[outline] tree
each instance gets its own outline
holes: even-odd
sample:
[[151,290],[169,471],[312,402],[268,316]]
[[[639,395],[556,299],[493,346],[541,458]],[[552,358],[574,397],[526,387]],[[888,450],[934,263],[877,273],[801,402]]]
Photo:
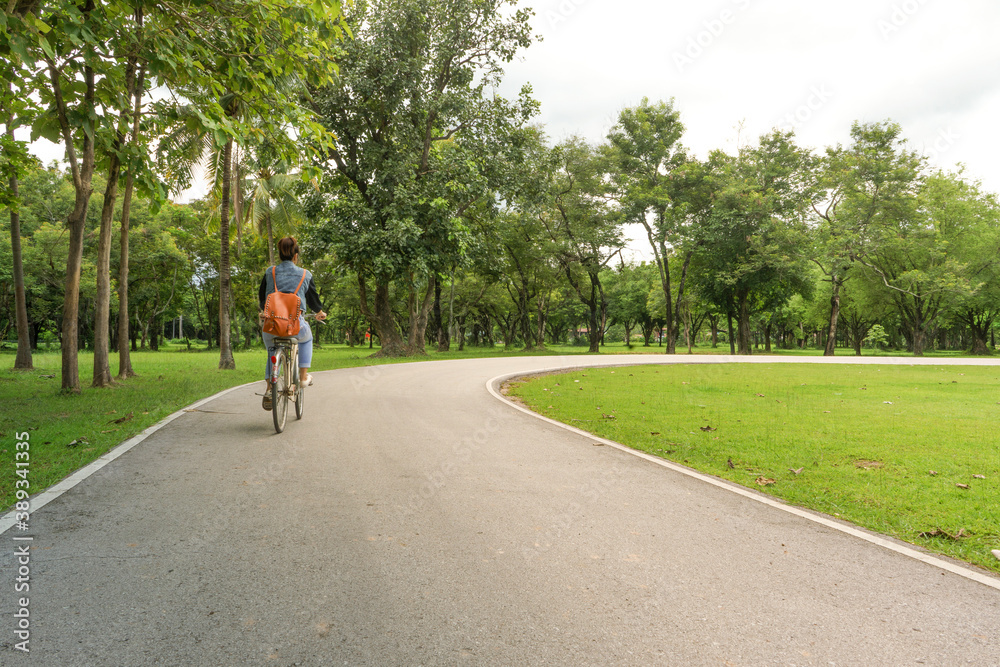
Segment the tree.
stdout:
[[913,152],[905,149],[899,125],[891,122],[865,124],[854,123],[851,133],[854,142],[848,149],[838,146],[828,149],[821,168],[820,185],[825,191],[825,201],[814,203],[813,208],[818,223],[814,232],[814,252],[811,259],[820,269],[831,286],[830,307],[825,356],[834,356],[842,288],[851,274],[851,268],[860,256],[875,249],[871,246],[878,237],[872,230],[889,223],[892,219],[911,215],[915,195],[920,183],[920,171],[924,161]]
[[652,318],[647,308],[650,293],[654,288],[656,281],[655,274],[656,268],[644,263],[637,265],[623,263],[613,270],[605,272],[604,280],[609,303],[608,314],[611,323],[620,325],[624,328],[626,347],[632,348],[631,333],[636,326],[643,327],[645,346],[649,346],[649,336],[652,331]]
[[[219,320],[220,369],[235,368],[230,339],[231,281],[230,236],[232,192],[232,160],[234,148],[269,143],[279,157],[294,163],[304,153],[317,153],[330,147],[330,137],[304,104],[305,87],[329,84],[336,72],[334,52],[344,33],[339,3],[302,3],[295,0],[258,0],[254,2],[238,1],[206,6],[194,2],[183,15],[184,35],[201,36],[190,51],[179,55],[187,66],[172,83],[188,105],[168,101],[159,105],[159,113],[165,125],[176,130],[166,136],[176,137],[178,125],[184,129],[177,151],[167,151],[167,160],[189,165],[205,155],[204,147],[207,142],[211,154],[221,157],[220,209]],[[174,171],[174,187],[187,186],[191,173],[183,167]],[[311,179],[314,170],[305,169],[302,177]],[[179,159],[186,152],[189,160]]]
[[612,177],[616,182],[624,219],[643,226],[654,254],[655,264],[659,271],[667,316],[668,329],[666,353],[673,354],[681,317],[680,301],[683,297],[691,250],[686,251],[676,302],[673,298],[669,258],[678,250],[686,221],[699,209],[699,202],[692,195],[697,191],[689,176],[681,173],[681,169],[688,161],[685,150],[679,143],[684,127],[672,101],[652,104],[645,97],[639,106],[623,110],[609,135],[615,169]]
[[112,2],[98,13],[94,0],[79,0],[54,6],[43,4],[19,17],[7,12],[0,51],[17,53],[31,73],[25,80],[25,91],[39,93],[42,105],[50,111],[38,116],[32,131],[33,138],[41,135],[64,144],[75,191],[75,203],[66,223],[70,233],[62,317],[62,388],[64,392],[80,393],[77,355],[77,345],[80,275],[83,258],[84,233],[95,165],[95,128],[101,121],[97,97],[97,80],[109,74],[113,83],[113,73],[104,69],[99,49],[114,36],[113,26],[122,14],[122,3]]
[[[339,80],[313,92],[314,108],[337,139],[336,147],[328,153],[325,206],[314,217],[312,241],[331,250],[357,274],[361,310],[374,326],[381,341],[383,355],[421,354],[438,276],[461,264],[472,242],[469,215],[495,207],[494,196],[509,162],[510,135],[534,113],[536,106],[525,89],[518,101],[510,103],[493,92],[502,77],[502,65],[530,43],[529,10],[508,11],[511,0],[375,0],[357,3],[347,17],[356,38],[344,45]],[[406,322],[401,325],[392,309],[390,295],[395,284],[407,294]]]
[[603,177],[607,166],[598,151],[579,138],[573,137],[557,145],[558,168],[551,180],[549,200],[541,219],[550,238],[555,245],[555,255],[567,279],[580,300],[589,309],[588,332],[590,347],[588,352],[599,353],[607,312],[607,300],[600,278],[601,272],[622,249],[623,241],[618,219],[609,206],[608,186]]
[[[102,152],[107,163],[108,174],[102,209],[97,258],[97,297],[95,306],[93,387],[106,387],[112,384],[109,357],[111,284],[110,265],[112,226],[127,135],[133,123],[133,99],[141,99],[142,78],[139,61],[142,56],[143,10],[141,2],[132,15],[133,24],[125,23],[122,27],[126,30],[113,41],[113,58],[124,64],[124,88],[120,90],[112,89],[102,100],[102,104],[118,110],[118,118],[110,122],[104,133],[111,135],[102,137]],[[132,372],[129,358],[119,375],[127,377]],[[127,322],[127,291],[120,294],[120,303],[126,305],[125,318]],[[127,282],[127,260],[122,264]],[[127,258],[127,236],[123,252]],[[116,91],[118,99],[108,100]],[[133,140],[137,139],[137,132],[133,130]]]
[[957,299],[969,299],[975,295],[978,285],[958,249],[975,238],[985,227],[978,223],[982,217],[973,212],[976,207],[976,195],[956,176],[939,173],[926,178],[916,196],[911,197],[903,214],[888,217],[870,230],[873,240],[857,258],[886,288],[898,312],[903,329],[914,355],[922,356],[926,347],[928,331],[939,316]]
[[31,370],[33,366],[27,311],[21,238],[19,181],[28,165],[33,163],[23,142],[16,141],[14,137],[16,99],[9,88],[10,95],[3,98],[3,107],[8,109],[7,131],[5,136],[0,136],[0,171],[9,183],[9,190],[0,195],[0,206],[8,208],[10,212],[11,262],[11,282],[14,288],[17,337],[18,342],[14,368],[18,370]]
[[806,211],[811,204],[813,194],[808,176],[811,156],[793,143],[792,134],[777,131],[761,137],[756,147],[743,147],[735,157],[716,152],[710,157],[710,166],[718,183],[710,213],[697,229],[697,241],[712,250],[694,256],[692,269],[699,283],[699,293],[738,323],[734,333],[730,323],[730,340],[739,354],[752,354],[750,323],[752,312],[777,308],[796,292],[808,292],[811,286],[795,246],[802,233]]

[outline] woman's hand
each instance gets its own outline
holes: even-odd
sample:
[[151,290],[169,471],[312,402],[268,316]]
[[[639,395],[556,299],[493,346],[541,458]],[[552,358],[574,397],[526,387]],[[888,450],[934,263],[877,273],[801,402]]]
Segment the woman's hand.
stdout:
[[316,313],[315,318],[318,321],[323,321],[327,319],[327,315],[328,314],[323,311],[318,311],[320,312]]

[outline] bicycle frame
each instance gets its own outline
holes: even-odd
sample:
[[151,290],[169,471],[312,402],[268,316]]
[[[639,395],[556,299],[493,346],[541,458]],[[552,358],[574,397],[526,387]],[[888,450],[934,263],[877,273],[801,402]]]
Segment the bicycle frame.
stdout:
[[[272,384],[278,381],[280,372],[279,367],[287,369],[291,368],[297,372],[298,350],[298,344],[297,340],[290,338],[275,338],[273,341],[273,349],[268,351],[271,355],[271,380]],[[284,353],[289,360],[289,364],[278,364],[279,353]],[[291,377],[285,377],[286,386],[293,384],[297,384],[297,376]],[[286,375],[294,375],[291,371]]]
[[291,338],[275,338],[269,351],[271,364],[272,417],[274,426],[277,433],[282,433],[285,424],[289,399],[295,402],[296,419],[301,419],[304,406],[303,389],[300,385],[298,363],[298,340]]

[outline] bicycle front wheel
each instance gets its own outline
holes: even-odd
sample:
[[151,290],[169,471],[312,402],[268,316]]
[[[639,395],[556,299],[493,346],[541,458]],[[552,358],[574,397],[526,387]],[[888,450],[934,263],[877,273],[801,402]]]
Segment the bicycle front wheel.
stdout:
[[283,353],[278,353],[276,363],[276,378],[271,387],[272,397],[272,416],[275,429],[277,433],[281,433],[284,428],[286,419],[288,398],[287,385],[287,374],[286,370],[287,358]]

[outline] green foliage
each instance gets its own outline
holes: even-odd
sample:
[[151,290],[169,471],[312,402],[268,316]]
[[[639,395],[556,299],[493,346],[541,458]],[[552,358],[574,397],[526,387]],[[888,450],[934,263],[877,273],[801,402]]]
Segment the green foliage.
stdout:
[[711,211],[695,231],[698,241],[708,251],[695,253],[692,263],[692,275],[703,298],[723,312],[731,313],[738,321],[739,354],[750,354],[749,320],[752,313],[777,308],[795,293],[808,294],[812,286],[804,267],[804,260],[796,251],[796,242],[804,227],[805,215],[814,197],[813,185],[808,176],[812,159],[808,153],[795,145],[790,134],[776,132],[762,137],[757,147],[743,147],[735,158],[716,151],[709,161],[715,190]]

